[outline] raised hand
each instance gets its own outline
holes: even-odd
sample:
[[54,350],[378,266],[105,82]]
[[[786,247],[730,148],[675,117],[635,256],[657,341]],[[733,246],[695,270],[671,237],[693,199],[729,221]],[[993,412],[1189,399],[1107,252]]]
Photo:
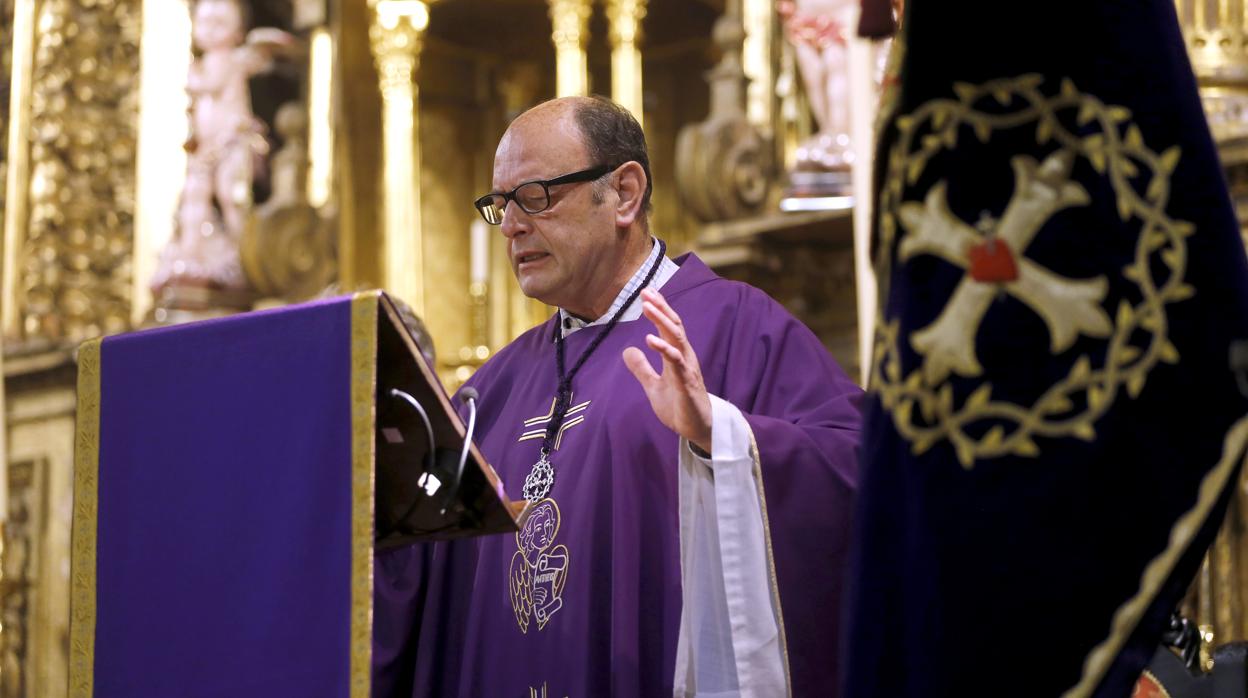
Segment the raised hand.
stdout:
[[623,359],[644,390],[656,415],[662,423],[707,453],[711,452],[712,412],[709,395],[704,385],[697,356],[685,333],[681,319],[657,290],[648,288],[642,291],[643,314],[654,323],[660,335],[647,335],[646,344],[663,358],[663,370],[661,375],[655,372],[641,350],[631,346],[623,352]]

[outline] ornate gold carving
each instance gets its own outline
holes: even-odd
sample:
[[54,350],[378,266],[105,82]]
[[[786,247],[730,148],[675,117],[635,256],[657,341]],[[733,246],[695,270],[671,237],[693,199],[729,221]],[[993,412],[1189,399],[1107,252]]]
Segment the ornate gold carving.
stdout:
[[1239,502],[1233,502],[1227,519],[1215,539],[1208,554],[1213,570],[1213,596],[1219,600],[1215,610],[1215,626],[1234,632],[1242,627],[1242,599],[1236,594],[1239,577],[1235,558],[1234,539],[1239,532],[1235,515]]
[[607,0],[606,11],[609,23],[609,38],[612,48],[612,99],[628,109],[637,119],[639,123],[643,123],[642,82],[642,60],[639,48],[642,21],[646,14],[646,0]]
[[766,200],[774,168],[774,159],[770,142],[748,119],[745,113],[745,77],[741,61],[742,43],[745,35],[736,3],[729,2],[727,12],[714,24],[714,39],[723,54],[720,64],[710,72],[711,86],[711,113],[706,121],[682,128],[677,141],[676,180],[682,199],[692,214],[703,222],[733,220],[759,212]]
[[8,139],[11,97],[10,91],[13,65],[14,29],[14,11],[13,0],[0,0],[0,226],[4,220],[8,150]]
[[374,469],[375,451],[374,443],[378,305],[380,301],[379,291],[356,293],[351,301],[351,402],[352,424],[352,560],[350,690],[350,698],[366,698],[370,695],[373,598]]
[[551,37],[556,49],[556,97],[586,95],[589,91],[588,66],[586,48],[589,38],[588,22],[592,12],[591,0],[548,0],[552,29]]
[[369,0],[374,13],[369,32],[371,45],[378,72],[383,103],[384,217],[384,233],[383,284],[388,291],[410,304],[418,316],[424,316],[425,306],[420,184],[419,109],[418,91],[413,81],[423,43],[423,35],[428,23],[428,6],[420,0]]
[[1244,124],[1248,116],[1248,11],[1243,3],[1211,2],[1204,0],[1176,0],[1176,7],[1194,71],[1198,79],[1207,116],[1216,137],[1220,140],[1228,135],[1248,133],[1248,125]]
[[[1030,75],[978,85],[956,84],[957,100],[932,100],[896,122],[900,134],[888,157],[880,207],[880,259],[876,269],[884,299],[892,272],[890,252],[900,223],[911,231],[900,243],[900,257],[924,251],[959,263],[961,251],[938,249],[920,243],[922,226],[937,226],[969,236],[964,224],[930,212],[943,205],[943,183],[933,187],[926,207],[901,202],[902,188],[917,181],[931,157],[955,145],[962,129],[970,129],[985,143],[995,130],[1033,128],[1041,145],[1055,140],[1067,169],[1055,164],[1046,175],[1015,159],[1018,187],[999,227],[1002,245],[1013,244],[1023,270],[1009,285],[1026,286],[1028,268],[1035,277],[1023,296],[1050,323],[1052,354],[1068,349],[1076,333],[1109,337],[1104,365],[1094,369],[1088,356],[1076,357],[1068,374],[1027,406],[993,399],[991,383],[982,383],[961,405],[955,406],[953,386],[944,380],[950,370],[972,377],[978,374],[973,345],[981,310],[960,285],[941,320],[911,340],[925,356],[924,365],[902,376],[899,321],[879,318],[873,383],[898,430],[920,454],[942,439],[949,439],[964,467],[972,467],[975,460],[1008,455],[1035,456],[1041,452],[1033,437],[1095,439],[1094,425],[1124,389],[1133,398],[1141,393],[1151,369],[1159,363],[1178,363],[1179,354],[1168,336],[1166,305],[1191,297],[1195,290],[1186,283],[1186,238],[1196,231],[1192,224],[1166,216],[1171,176],[1181,154],[1176,146],[1158,154],[1150,149],[1127,109],[1105,104],[1064,80],[1056,97],[1041,93],[1042,75]],[[1143,221],[1133,260],[1122,276],[1138,285],[1142,300],[1134,306],[1122,301],[1111,326],[1099,306],[1104,281],[1074,282],[1025,264],[1026,233],[1038,226],[1026,224],[1027,215],[1038,213],[1023,191],[1036,183],[1067,194],[1061,206],[1087,201],[1086,193],[1066,179],[1070,160],[1076,155],[1085,159],[1112,184],[1121,218]],[[981,111],[976,105],[988,99],[1022,106],[1008,113]],[[1081,123],[1086,135],[1071,133],[1058,117],[1063,113]],[[977,439],[967,429],[986,420],[999,422]],[[1078,305],[1071,300],[1070,291],[1087,291]],[[1147,183],[1142,197],[1131,180]],[[1056,287],[1067,292],[1060,301],[1050,292]],[[1059,318],[1084,318],[1074,326]],[[1168,270],[1163,279],[1155,276],[1159,267]],[[1046,219],[1053,210],[1039,211]]]
[[95,627],[97,615],[96,603],[98,487],[101,381],[101,340],[95,339],[80,345],[78,357],[77,400],[77,420],[74,456],[73,523],[71,538],[71,604],[69,681],[71,698],[89,698],[93,695]]
[[331,222],[305,200],[309,167],[306,139],[307,118],[301,104],[292,101],[279,109],[274,124],[285,145],[273,157],[271,167],[272,194],[265,203],[256,208],[253,221],[244,229],[240,244],[240,258],[249,283],[261,295],[294,302],[306,299],[325,289],[336,275],[335,232]]
[[377,64],[383,94],[389,91],[403,97],[409,89],[418,66],[428,19],[428,6],[419,0],[412,2],[404,2],[400,0],[369,0],[375,14],[369,33],[372,50]]
[[1202,665],[1212,668],[1212,654],[1214,646],[1248,639],[1248,468],[1241,475],[1220,530],[1184,603],[1183,613],[1197,623],[1202,635]]
[[647,0],[607,0],[606,12],[609,23],[609,38],[613,46],[635,46],[641,39],[641,24],[646,14]]
[[[75,438],[75,371],[70,349],[14,353],[13,348],[5,358],[9,471],[9,518],[5,530],[4,582],[0,587],[0,646],[4,648],[0,668],[0,696],[38,696],[42,698],[65,698],[68,692],[71,585],[70,566]],[[20,658],[22,693],[13,693],[9,687],[12,664]],[[10,592],[25,596],[23,600],[8,598]],[[29,584],[20,583],[24,575]]]
[[3,568],[0,584],[0,670],[0,696],[25,696],[29,675],[27,664],[29,656],[28,623],[31,613],[31,597],[34,586],[32,560],[35,555],[37,519],[42,491],[38,484],[39,471],[47,468],[47,461],[22,460],[8,464],[8,517],[4,525]]
[[84,3],[67,0],[45,0],[40,9],[33,70],[29,225],[20,259],[21,330],[25,336],[72,341],[128,328],[130,311],[130,267],[134,218],[135,152],[139,82],[140,3],[136,0]]
[[1243,5],[1223,2],[1211,3],[1204,0],[1176,0],[1176,8],[1195,71],[1200,78],[1214,82],[1243,84],[1248,82],[1248,28],[1246,24],[1247,14]]
[[[1210,3],[1203,0],[1176,0],[1176,8],[1189,54],[1200,88],[1201,97],[1239,212],[1241,231],[1248,245],[1248,209],[1244,205],[1248,171],[1245,167],[1248,138],[1248,7],[1241,3]],[[1198,623],[1202,635],[1201,662],[1207,668],[1211,668],[1213,645],[1248,640],[1248,470],[1245,470],[1220,531],[1190,592],[1185,611]]]

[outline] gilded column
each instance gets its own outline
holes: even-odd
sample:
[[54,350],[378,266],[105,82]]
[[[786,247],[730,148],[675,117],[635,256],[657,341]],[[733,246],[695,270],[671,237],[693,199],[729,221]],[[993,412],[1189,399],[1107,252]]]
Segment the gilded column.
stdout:
[[133,244],[131,321],[138,326],[152,309],[153,300],[149,285],[159,265],[159,255],[174,235],[179,201],[186,181],[188,120],[187,78],[192,56],[190,3],[185,0],[143,0],[141,52],[139,130],[137,149],[137,169],[136,218]]
[[[11,79],[13,63],[11,49],[13,45],[14,5],[10,0],[0,0],[0,222],[3,221],[6,197],[3,184],[7,168],[7,129],[10,117],[7,107],[11,99]],[[3,523],[7,518],[7,475],[8,471],[7,422],[7,413],[4,382],[3,333],[0,331],[0,556],[3,556]],[[3,605],[0,601],[0,647],[4,646],[6,639],[1,632],[4,626]],[[4,688],[3,678],[4,668],[3,652],[0,652],[0,689]],[[5,578],[2,557],[0,557],[0,589]],[[0,236],[0,257],[3,257],[3,238]]]
[[612,99],[628,109],[643,126],[642,56],[638,45],[641,33],[641,24],[646,12],[646,0],[607,0],[607,15],[610,27],[609,34],[612,50]]
[[[14,547],[5,537],[14,533],[14,528],[9,524],[0,528],[0,695],[20,695],[23,690],[22,661],[26,655],[24,643],[24,624],[26,613],[25,595],[16,589],[19,575],[12,572],[12,563],[17,557],[14,553]],[[12,91],[14,32],[14,3],[9,0],[0,0],[0,227],[1,232],[6,210],[6,193],[4,184],[7,178],[10,113],[8,107],[12,100]],[[3,331],[0,331],[0,485],[0,502],[5,512],[0,518],[7,522],[8,481],[9,477],[8,414],[5,398]],[[0,232],[0,259],[9,260],[3,236]],[[9,297],[7,293],[0,298],[0,306],[8,307]],[[0,279],[5,272],[11,273],[8,264],[0,264]],[[30,30],[28,18],[23,29]],[[25,48],[29,52],[29,41]]]
[[30,77],[33,54],[35,0],[19,0],[5,7],[4,42],[0,44],[5,63],[4,80],[9,108],[5,116],[4,129],[3,179],[0,203],[4,236],[0,244],[0,337],[16,337],[20,330],[17,290],[17,258],[24,241],[26,214],[25,190],[28,180],[29,149],[26,145],[29,128]]
[[1244,122],[1248,115],[1248,30],[1244,0],[1176,0],[1176,7],[1194,71],[1197,77],[1206,112],[1216,137],[1221,138],[1228,129],[1243,133],[1248,127]]
[[[525,296],[516,283],[508,256],[506,237],[496,233],[489,236],[489,276],[487,288],[488,296],[487,305],[491,311],[490,347],[500,348],[532,327],[545,321],[553,313],[553,309],[537,300]],[[502,121],[509,121],[540,100],[541,94],[542,72],[537,64],[529,62],[516,62],[504,71],[498,84]],[[483,136],[483,142],[496,143],[501,135],[491,124]],[[479,165],[486,174],[492,171],[493,150]]]
[[743,42],[742,57],[743,70],[749,81],[746,100],[746,113],[751,123],[760,128],[769,129],[773,127],[773,92],[775,88],[773,49],[781,44],[776,38],[775,4],[773,0],[743,0],[742,13],[746,36]]
[[418,316],[424,316],[424,261],[421,222],[419,118],[419,92],[413,78],[418,66],[429,16],[427,4],[421,0],[369,0],[373,13],[370,35],[371,47],[378,70],[382,97],[383,159],[383,240],[382,283],[387,290],[407,302]]
[[[1227,174],[1232,196],[1240,213],[1241,230],[1248,234],[1248,142],[1248,8],[1243,0],[1176,0],[1176,8],[1204,107]],[[1186,609],[1194,614],[1207,645],[1218,646],[1231,642],[1248,640],[1248,471],[1244,471],[1227,516],[1205,559],[1197,582],[1190,593]]]
[[589,37],[588,23],[592,12],[590,0],[548,0],[552,29],[552,38],[556,51],[556,97],[584,95],[589,94],[589,78],[586,48]]
[[333,183],[334,161],[333,105],[334,71],[334,47],[332,35],[327,28],[319,27],[312,32],[309,65],[308,92],[308,154],[309,170],[307,182],[307,201],[311,206],[319,208],[330,203]]
[[[72,343],[96,335],[126,330],[130,325],[131,278],[135,206],[135,150],[137,119],[141,0],[84,3],[67,0],[18,0],[15,25],[20,32],[33,17],[32,56],[29,71],[29,123],[15,111],[14,123],[21,132],[11,139],[5,218],[5,331],[26,338]],[[26,71],[15,66],[15,82]]]
[[4,187],[8,156],[9,105],[11,98],[11,86],[13,59],[14,29],[14,0],[0,0],[0,257],[3,251],[3,222],[6,196]]

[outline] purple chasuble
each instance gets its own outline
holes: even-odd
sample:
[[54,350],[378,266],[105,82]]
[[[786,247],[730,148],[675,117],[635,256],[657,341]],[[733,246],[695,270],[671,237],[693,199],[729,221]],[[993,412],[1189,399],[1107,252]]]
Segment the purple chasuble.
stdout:
[[[678,437],[658,420],[620,355],[629,346],[641,347],[659,371],[658,357],[643,343],[653,324],[645,319],[619,323],[574,378],[571,405],[551,456],[556,478],[548,498],[537,505],[521,533],[407,547],[378,555],[376,574],[374,696],[536,696],[576,698],[671,695],[682,601],[678,517]],[[718,277],[693,255],[676,260],[681,268],[661,289],[683,321],[701,364],[707,390],[739,407],[749,423],[759,450],[770,536],[794,696],[835,695],[839,671],[838,633],[850,511],[856,482],[860,392],[808,329],[758,289]],[[479,391],[478,444],[516,500],[537,457],[557,386],[552,336],[557,315],[500,351],[467,383]],[[570,366],[604,327],[593,325],[566,338],[567,361]]]

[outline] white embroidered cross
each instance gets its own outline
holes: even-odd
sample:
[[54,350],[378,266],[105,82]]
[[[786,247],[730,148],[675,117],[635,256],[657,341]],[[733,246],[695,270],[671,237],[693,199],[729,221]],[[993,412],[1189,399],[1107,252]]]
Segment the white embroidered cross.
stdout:
[[907,203],[900,206],[899,217],[907,232],[898,249],[901,261],[922,254],[935,255],[967,271],[937,321],[911,335],[911,345],[925,357],[923,369],[927,383],[935,385],[952,371],[967,377],[979,376],[983,370],[975,351],[975,336],[992,301],[1002,290],[1025,303],[1044,320],[1049,330],[1051,351],[1056,354],[1070,347],[1081,334],[1093,337],[1107,337],[1111,332],[1111,321],[1101,306],[1109,286],[1104,275],[1081,281],[1062,277],[1026,258],[1023,254],[1046,221],[1063,208],[1089,203],[1089,195],[1079,184],[1068,180],[1073,158],[1067,151],[1058,151],[1038,166],[1034,159],[1021,155],[1012,159],[1016,190],[996,227],[982,233],[950,212],[943,180],[931,188],[923,204]]

